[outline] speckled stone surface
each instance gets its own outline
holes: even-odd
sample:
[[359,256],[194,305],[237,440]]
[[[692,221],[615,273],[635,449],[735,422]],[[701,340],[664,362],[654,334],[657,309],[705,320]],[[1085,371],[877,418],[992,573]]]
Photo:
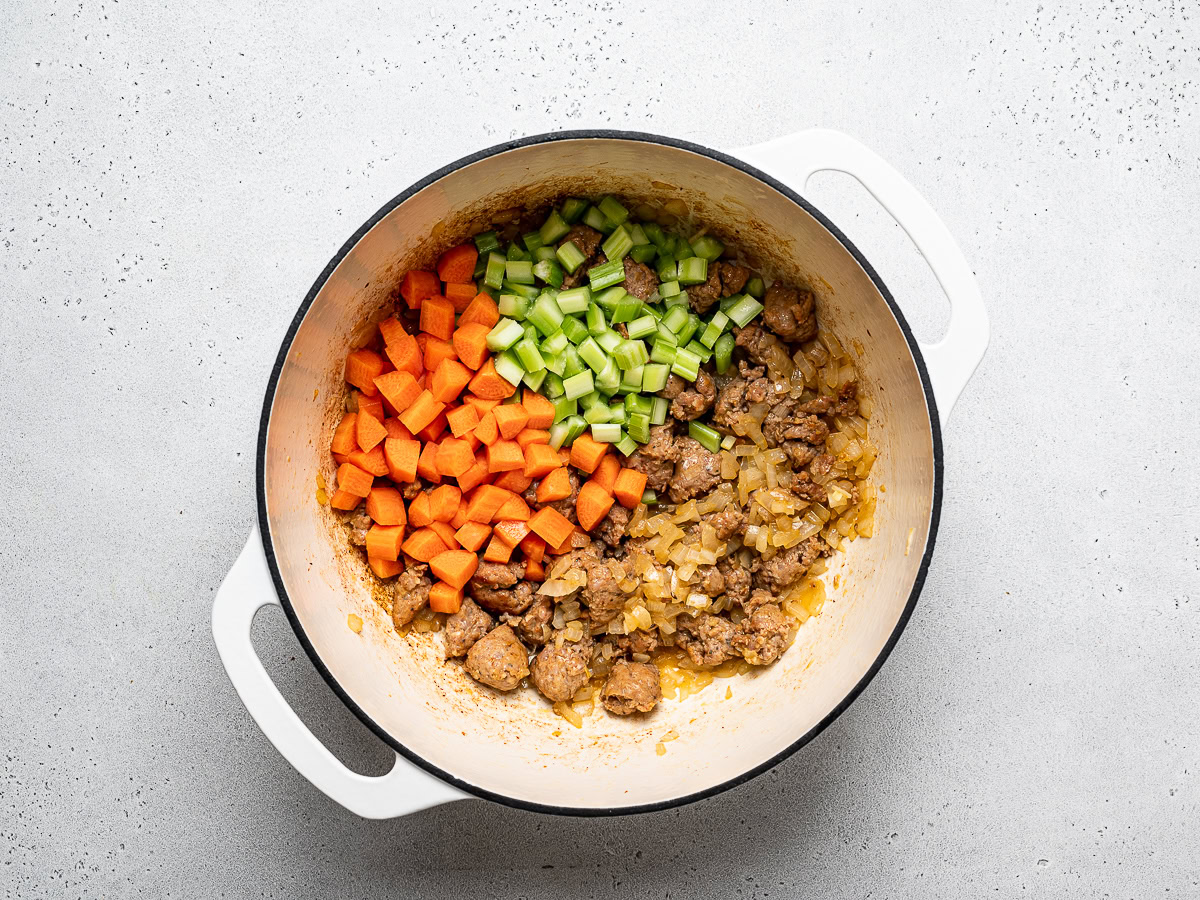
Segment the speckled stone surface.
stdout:
[[[690,3],[679,19],[616,3],[382,5],[41,3],[7,1],[0,16],[0,454],[9,483],[0,511],[3,613],[0,634],[0,895],[7,897],[227,896],[452,897],[1179,897],[1200,895],[1195,834],[1200,823],[1200,489],[1197,414],[1200,11],[1192,2]],[[263,386],[287,321],[326,259],[387,198],[446,161],[513,136],[588,125],[648,130],[728,149],[816,125],[854,133],[908,175],[945,219],[973,263],[993,317],[993,346],[946,432],[946,491],[938,549],[920,606],[892,658],[860,700],[817,740],[771,773],[720,797],[672,812],[612,820],[553,819],[471,800],[383,824],[358,820],[314,790],[269,746],[232,691],[209,638],[210,601],[251,526],[254,441]],[[844,177],[821,176],[808,193],[867,253],[926,339],[945,325],[945,303],[903,234]],[[321,683],[280,614],[260,617],[256,642],[285,693],[334,751],[360,771],[383,772],[390,755]]]

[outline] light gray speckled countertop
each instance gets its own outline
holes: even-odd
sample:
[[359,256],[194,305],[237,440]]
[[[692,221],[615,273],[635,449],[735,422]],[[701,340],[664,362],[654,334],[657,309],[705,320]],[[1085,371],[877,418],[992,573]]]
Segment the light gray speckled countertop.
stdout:
[[[1196,474],[1200,154],[1200,9],[1192,2],[811,3],[688,3],[680,20],[615,3],[382,5],[260,3],[215,5],[7,2],[0,31],[0,401],[0,456],[11,480],[0,514],[4,614],[0,619],[0,895],[5,897],[218,896],[682,897],[1197,896],[1200,816],[1200,475]],[[450,159],[514,136],[589,125],[653,131],[728,149],[816,124],[853,133],[907,174],[944,218],[976,269],[992,315],[993,345],[946,431],[945,501],[935,561],[913,620],[891,659],[860,700],[815,742],[748,786],[681,810],[618,820],[553,819],[470,800],[389,823],[362,822],[327,800],[284,763],[248,717],[218,664],[209,633],[210,604],[252,521],[253,447],[263,386],[287,321],[327,258],[388,197]],[[937,334],[947,315],[935,283],[896,227],[843,177],[819,176],[809,195],[867,253],[926,339]],[[261,617],[256,638],[284,692],[343,760],[380,772],[391,755],[325,688],[280,615]]]

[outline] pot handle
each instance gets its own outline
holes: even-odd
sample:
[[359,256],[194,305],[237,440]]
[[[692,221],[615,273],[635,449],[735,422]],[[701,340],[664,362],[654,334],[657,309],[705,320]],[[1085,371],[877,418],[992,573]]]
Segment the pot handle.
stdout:
[[260,607],[279,602],[256,523],[245,546],[218,591],[213,607],[212,630],[217,649],[229,678],[253,719],[278,751],[317,788],[349,810],[364,818],[381,819],[406,815],[428,807],[469,796],[397,756],[396,763],[386,775],[375,777],[360,775],[345,767],[308,729],[276,687],[261,662],[250,639],[252,621]]
[[988,317],[974,274],[950,232],[929,204],[899,172],[879,156],[849,135],[826,129],[813,129],[735,151],[734,155],[776,177],[803,195],[811,175],[827,169],[851,175],[879,202],[908,235],[928,263],[951,304],[950,322],[941,341],[919,344],[929,371],[942,426],[947,422],[952,407],[981,360],[989,341]]

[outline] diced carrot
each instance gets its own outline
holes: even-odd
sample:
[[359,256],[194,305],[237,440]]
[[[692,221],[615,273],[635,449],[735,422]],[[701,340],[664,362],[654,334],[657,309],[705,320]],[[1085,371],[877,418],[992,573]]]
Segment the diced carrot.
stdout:
[[420,452],[420,444],[417,440],[398,438],[387,438],[384,442],[384,453],[389,475],[396,482],[414,482],[417,475],[417,468]]
[[571,449],[568,447],[561,447],[559,450],[560,457],[564,466],[570,465],[570,461]]
[[530,517],[531,512],[528,506],[521,497],[513,495],[499,508],[494,516],[494,520],[508,519],[524,521],[528,521]]
[[415,378],[419,378],[424,372],[423,350],[414,336],[406,333],[385,348],[386,355],[398,371],[406,371]]
[[477,570],[479,559],[475,553],[467,550],[452,550],[444,552],[433,558],[430,563],[430,569],[433,574],[442,581],[456,588],[460,589],[464,587]]
[[433,422],[444,410],[445,404],[437,401],[429,390],[424,390],[399,416],[402,424],[415,434]]
[[622,468],[616,477],[613,489],[613,495],[623,506],[629,509],[633,509],[640,503],[646,487],[647,479],[647,474],[628,468]]
[[436,555],[449,549],[435,531],[427,526],[416,530],[404,541],[402,546],[403,552],[414,559],[427,563]]
[[477,292],[474,283],[446,283],[443,295],[450,301],[456,313],[463,313],[474,298]]
[[461,437],[472,430],[479,422],[479,413],[473,406],[463,405],[446,411],[449,428],[454,437]]
[[475,456],[473,465],[465,472],[457,477],[457,481],[461,490],[468,492],[486,482],[491,476],[487,469],[486,458],[480,454]]
[[424,444],[417,465],[417,472],[420,477],[433,484],[441,484],[442,477],[437,467],[437,453],[440,445],[432,441]]
[[406,428],[402,424],[397,417],[390,417],[385,419],[383,423],[387,432],[387,438],[397,439],[412,440],[414,435]]
[[361,503],[363,498],[357,496],[349,492],[338,489],[330,496],[329,503],[331,508],[341,510],[353,510]]
[[527,559],[537,562],[541,562],[544,557],[546,549],[546,543],[542,538],[531,532],[520,543],[520,549]]
[[438,278],[434,273],[420,270],[411,270],[405,274],[400,287],[400,293],[411,309],[421,309],[424,298],[438,294],[439,289]]
[[388,475],[388,468],[382,446],[377,445],[369,451],[357,450],[347,455],[347,461],[377,477]]
[[404,565],[402,561],[395,561],[368,557],[368,564],[377,577],[384,578],[388,578],[400,574],[404,569]]
[[500,404],[492,410],[499,431],[502,437],[509,440],[514,439],[525,427],[529,419],[529,414],[521,404]]
[[457,358],[455,350],[450,342],[431,335],[420,335],[426,339],[422,342],[423,363],[424,369],[429,373],[433,373],[444,360]]
[[430,383],[430,387],[435,399],[444,403],[449,403],[455,401],[472,376],[471,370],[455,359],[444,359],[434,372]]
[[471,281],[478,258],[478,250],[473,242],[468,242],[448,249],[438,257],[437,268],[438,276],[443,282],[464,283]]
[[403,324],[396,317],[392,316],[381,321],[378,326],[381,337],[386,347],[395,343],[407,334]]
[[531,581],[536,581],[540,582],[545,580],[545,568],[541,563],[528,558],[526,562],[525,579]]
[[381,421],[369,413],[360,410],[356,422],[356,440],[362,450],[369,451],[377,445],[387,436],[387,432]]
[[499,399],[483,399],[469,393],[462,396],[463,402],[476,408],[481,418],[489,411],[499,404]]
[[458,508],[462,498],[462,493],[459,487],[451,485],[441,485],[429,493],[430,513],[434,521],[449,522],[453,517]]
[[405,525],[406,521],[405,507],[400,492],[394,488],[383,486],[373,486],[368,495],[366,503],[366,511],[375,523],[386,526]]
[[494,527],[494,533],[500,537],[509,547],[514,548],[530,533],[527,522],[518,520],[504,520],[498,522]]
[[489,446],[497,441],[500,437],[493,410],[489,410],[481,416],[480,420],[473,432],[476,437],[484,444]]
[[347,413],[335,429],[331,444],[331,452],[338,454],[346,454],[358,449],[356,437],[356,427],[357,413]]
[[620,464],[615,455],[608,454],[603,457],[592,475],[591,480],[598,484],[611,494],[617,476],[621,469]]
[[526,427],[517,435],[516,439],[518,443],[522,448],[526,448],[532,444],[549,444],[550,436],[549,432],[545,430]]
[[501,473],[493,482],[496,486],[501,487],[519,494],[526,490],[532,484],[532,479],[526,476],[522,471],[514,469]]
[[366,536],[366,551],[368,556],[390,561],[398,561],[402,543],[404,539],[405,528],[403,525],[387,526],[376,524],[369,529]]
[[540,479],[562,466],[561,459],[556,450],[546,444],[534,443],[525,446],[524,451],[525,465],[523,474],[532,479]]
[[450,437],[443,440],[439,446],[437,458],[437,466],[441,475],[459,478],[473,466],[475,462],[474,454],[468,442],[464,440]]
[[400,413],[408,409],[411,404],[421,393],[421,389],[411,371],[396,369],[398,370],[376,377],[375,384],[380,394]]
[[484,399],[504,399],[510,396],[516,391],[516,387],[511,384],[496,372],[493,360],[487,359],[472,379],[469,386],[472,393]]
[[529,414],[528,427],[536,429],[548,429],[554,421],[555,410],[553,405],[549,400],[533,391],[526,389],[523,393],[522,405]]
[[614,499],[603,486],[590,479],[581,486],[576,502],[576,513],[579,524],[585,531],[591,531],[607,514],[613,505]]
[[378,392],[374,384],[374,379],[384,372],[383,359],[376,353],[367,349],[360,349],[351,352],[346,359],[344,376],[346,381],[369,396],[373,396]]
[[479,450],[482,445],[482,443],[474,433],[473,428],[472,430],[463,435],[461,439],[468,443],[473,453]]
[[349,456],[345,454],[335,453],[331,453],[332,457],[336,463],[340,465],[350,461]]
[[345,491],[360,497],[364,498],[369,494],[374,478],[372,474],[351,463],[347,463],[340,466],[337,472],[337,485],[339,490]]
[[421,307],[420,316],[420,327],[423,332],[434,336],[444,341],[449,341],[454,331],[455,310],[453,304],[445,298],[435,294],[425,299]]
[[537,489],[536,498],[538,504],[545,504],[568,498],[572,491],[569,472],[564,466],[552,471],[542,479]]
[[459,549],[459,545],[455,536],[455,529],[448,523],[435,520],[428,527],[437,533],[447,547],[450,550]]
[[419,528],[427,526],[433,521],[430,494],[422,491],[410,501],[407,514],[408,518],[407,524],[414,528]]
[[591,475],[607,451],[609,444],[596,441],[586,432],[577,437],[571,447],[570,464]]
[[460,323],[452,338],[452,344],[460,360],[472,369],[477,370],[486,361],[490,352],[487,346],[486,341],[490,329],[479,322],[469,322],[465,324]]
[[416,437],[425,442],[436,442],[447,428],[448,422],[445,411],[443,411],[428,425],[417,433]]
[[508,491],[491,485],[484,484],[477,487],[468,502],[468,519],[475,522],[489,523],[498,509],[503,505],[512,494]]
[[524,469],[524,457],[520,446],[514,441],[501,439],[494,442],[486,449],[489,471],[493,473],[507,471],[513,469]]
[[454,614],[460,611],[464,596],[462,589],[456,589],[450,585],[442,582],[435,582],[430,588],[428,596],[429,607],[433,612]]
[[508,545],[496,535],[494,533],[488,544],[483,556],[485,561],[500,563],[507,563],[511,558],[513,548]]
[[576,527],[568,519],[552,507],[544,507],[533,514],[528,523],[531,531],[546,541],[547,545],[557,547],[570,537]]
[[365,412],[381,422],[384,417],[384,401],[382,397],[378,395],[370,397],[359,391],[355,391],[355,399],[357,406],[357,411],[361,413]]
[[456,538],[465,549],[476,552],[485,544],[492,531],[492,527],[482,523],[467,521],[455,532]]
[[[553,555],[561,555],[573,549],[575,545],[575,537],[577,533],[581,535],[587,534],[575,526],[566,536],[561,543],[555,546],[547,545],[547,552]],[[590,538],[585,539],[590,541]]]
[[451,527],[456,530],[462,527],[467,521],[467,506],[465,502],[461,502],[450,522]]
[[480,292],[461,315],[458,323],[460,328],[465,324],[476,323],[484,325],[489,330],[497,324],[500,317],[497,304],[488,294]]

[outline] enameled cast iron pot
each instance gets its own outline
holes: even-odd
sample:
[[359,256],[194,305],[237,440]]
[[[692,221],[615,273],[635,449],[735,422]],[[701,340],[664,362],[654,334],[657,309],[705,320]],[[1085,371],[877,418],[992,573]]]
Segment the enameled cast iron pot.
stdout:
[[[528,809],[579,815],[618,814],[667,808],[715,794],[760,774],[812,739],[853,701],[884,662],[914,608],[933,550],[941,499],[942,463],[941,426],[988,344],[987,320],[977,285],[956,244],[931,208],[893,168],[857,142],[833,131],[810,131],[727,155],[694,144],[638,133],[581,130],[521,139],[468,156],[425,178],[389,202],[346,243],[317,279],[287,331],[266,391],[257,454],[258,525],[218,593],[213,612],[213,634],[228,674],[249,711],[278,750],[319,789],[362,817],[385,818],[473,795]],[[386,308],[404,270],[430,263],[438,248],[464,240],[500,209],[531,206],[568,193],[681,202],[719,237],[738,244],[767,272],[816,289],[821,319],[843,340],[862,343],[861,387],[874,401],[872,436],[882,449],[871,476],[887,490],[879,499],[874,538],[853,542],[830,562],[844,577],[820,615],[806,622],[792,648],[773,667],[711,686],[682,702],[665,701],[650,717],[592,716],[581,731],[568,725],[532,690],[501,696],[442,664],[437,636],[409,644],[372,600],[369,575],[315,496],[315,473],[327,466],[328,435],[340,412],[343,358]],[[918,345],[892,295],[866,260],[829,220],[801,197],[810,175],[819,170],[840,170],[857,178],[903,227],[926,258],[953,305],[947,334],[937,345]],[[269,679],[250,642],[250,624],[259,607],[280,602],[301,643],[338,696],[398,754],[394,769],[382,777],[363,777],[346,769],[304,726]],[[654,746],[669,729],[680,735],[660,757]],[[346,626],[351,611],[365,620],[361,635]]]

